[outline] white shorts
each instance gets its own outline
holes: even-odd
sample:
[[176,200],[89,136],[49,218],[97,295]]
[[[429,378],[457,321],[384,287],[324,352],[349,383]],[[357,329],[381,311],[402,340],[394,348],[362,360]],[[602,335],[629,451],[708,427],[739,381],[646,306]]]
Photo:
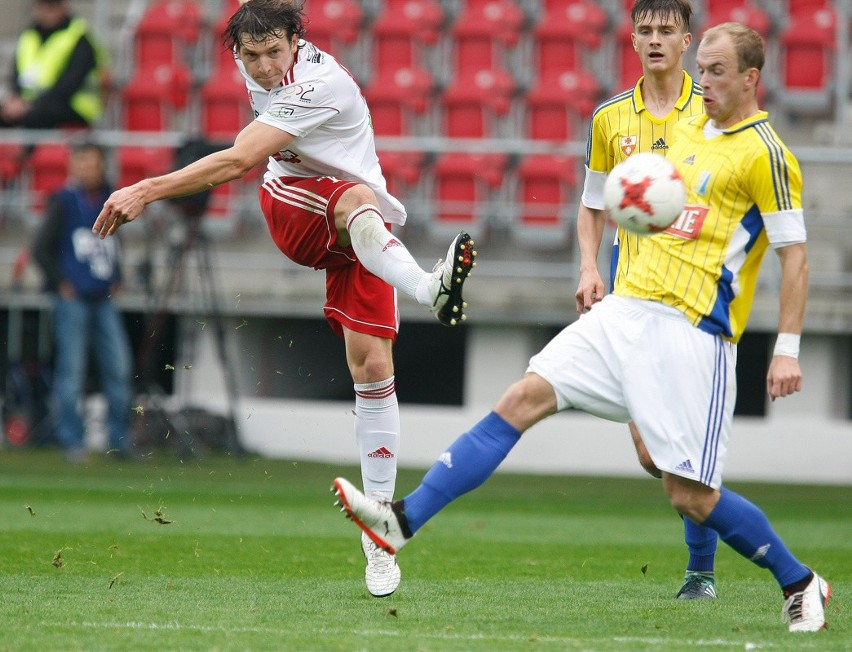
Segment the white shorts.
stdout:
[[607,295],[600,303],[562,331],[530,360],[528,372],[536,373],[550,383],[556,393],[558,410],[576,409],[617,422],[635,422],[651,457],[659,470],[698,481],[716,489],[721,485],[736,394],[736,346],[693,326],[679,310],[654,302]]

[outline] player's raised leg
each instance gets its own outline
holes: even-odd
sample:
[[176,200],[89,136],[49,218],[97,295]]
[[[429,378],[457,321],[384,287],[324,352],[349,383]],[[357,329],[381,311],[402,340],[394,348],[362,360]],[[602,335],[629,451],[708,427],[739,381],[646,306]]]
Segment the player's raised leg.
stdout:
[[335,215],[343,215],[346,235],[339,233],[339,240],[345,244],[347,237],[361,263],[372,273],[422,304],[429,306],[440,323],[446,326],[453,326],[466,319],[464,312],[466,305],[462,295],[463,286],[475,266],[477,253],[474,248],[474,242],[468,234],[461,233],[454,237],[448,249],[446,258],[437,263],[431,273],[422,269],[402,242],[390,232],[377,207],[369,202],[371,190],[363,186],[355,186],[345,192],[338,204]]

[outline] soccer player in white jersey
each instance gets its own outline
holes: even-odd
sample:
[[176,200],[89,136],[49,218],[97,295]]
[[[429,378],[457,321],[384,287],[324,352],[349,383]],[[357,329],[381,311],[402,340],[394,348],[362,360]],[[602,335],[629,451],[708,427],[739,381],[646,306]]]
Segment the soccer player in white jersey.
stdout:
[[[256,119],[238,134],[232,146],[164,176],[148,179],[112,193],[92,229],[104,237],[141,214],[150,202],[195,193],[241,177],[263,161],[268,164],[259,198],[272,238],[282,252],[297,263],[326,271],[325,315],[333,330],[342,337],[355,391],[355,432],[360,454],[364,491],[378,498],[391,499],[395,485],[400,429],[392,350],[399,324],[397,289],[431,309],[441,323],[451,327],[464,318],[462,287],[474,264],[473,240],[464,232],[454,238],[444,260],[430,273],[420,268],[401,241],[392,234],[390,224],[403,224],[407,215],[401,203],[388,193],[377,157],[368,107],[355,81],[335,59],[303,39],[302,6],[279,0],[249,0],[232,15],[225,32],[225,45],[233,49],[249,81],[249,88]],[[378,597],[390,595],[400,583],[400,571],[395,559],[363,536],[362,549],[367,559],[365,578],[369,592]]]
[[[605,179],[614,166],[636,152],[655,152],[665,156],[673,140],[673,132],[678,121],[702,114],[703,108],[700,87],[683,68],[683,57],[691,42],[690,24],[692,9],[690,0],[637,0],[631,9],[632,43],[642,65],[643,74],[636,84],[601,103],[594,111],[589,127],[584,188],[577,214],[577,230],[580,259],[580,277],[575,295],[577,311],[580,315],[602,299],[606,293],[597,262],[605,224],[603,189]],[[684,518],[685,539],[689,553],[684,582],[675,596],[680,599],[712,599],[717,597],[715,582],[715,556],[718,538],[715,532]],[[643,238],[618,228],[611,258],[611,286],[617,286],[619,277],[629,269],[630,261],[637,253]],[[657,479],[662,475],[653,463],[634,423],[630,421],[629,428],[641,466]]]
[[451,445],[427,473],[419,487],[403,499],[392,503],[368,499],[344,478],[335,479],[333,488],[344,511],[381,547],[397,552],[428,520],[450,502],[488,479],[528,427],[557,412],[573,407],[620,423],[634,418],[655,466],[661,470],[668,500],[679,513],[713,530],[740,555],[771,572],[785,596],[781,612],[790,632],[813,632],[825,628],[825,606],[831,595],[829,583],[795,558],[757,506],[721,484],[736,393],[734,346],[746,325],[762,256],[771,247],[780,258],[779,336],[767,374],[767,392],[773,400],[801,390],[802,374],[797,358],[807,296],[808,268],[799,165],[758,108],[757,89],[765,56],[763,40],[755,31],[739,23],[725,23],[707,30],[699,46],[697,57],[706,115],[679,122],[669,158],[676,164],[687,188],[687,204],[681,217],[667,231],[645,238],[618,288],[555,337],[531,359],[526,374],[503,394],[493,411]]

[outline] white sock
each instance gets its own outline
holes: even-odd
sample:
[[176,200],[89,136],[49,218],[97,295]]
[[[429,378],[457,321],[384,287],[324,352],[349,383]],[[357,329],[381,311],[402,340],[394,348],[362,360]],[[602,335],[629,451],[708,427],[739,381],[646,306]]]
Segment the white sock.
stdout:
[[355,209],[347,218],[347,226],[353,249],[360,262],[372,273],[397,289],[425,305],[431,304],[427,285],[432,275],[421,269],[405,246],[387,228],[377,207],[369,204],[364,204]]
[[362,479],[365,496],[391,501],[394,492],[397,469],[397,460],[400,438],[400,420],[394,376],[375,383],[355,384],[356,402],[355,432],[360,454]]

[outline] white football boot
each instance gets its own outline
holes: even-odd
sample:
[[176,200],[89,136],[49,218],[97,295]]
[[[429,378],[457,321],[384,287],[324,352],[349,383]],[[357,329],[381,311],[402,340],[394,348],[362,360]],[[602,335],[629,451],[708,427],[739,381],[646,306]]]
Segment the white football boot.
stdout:
[[339,477],[334,480],[332,490],[339,499],[334,504],[341,507],[341,511],[346,513],[347,517],[357,524],[378,547],[391,555],[395,554],[404,546],[408,539],[390,502],[386,501],[378,502],[367,497],[352,484],[344,478]]
[[375,597],[385,597],[391,595],[397,588],[401,579],[401,572],[395,556],[386,552],[370,539],[366,533],[361,532],[361,547],[367,562],[365,573],[365,582],[369,592]]
[[782,609],[782,620],[789,623],[789,632],[815,632],[827,627],[825,616],[825,607],[831,596],[830,584],[814,572],[812,580],[803,591],[794,593],[787,598]]

